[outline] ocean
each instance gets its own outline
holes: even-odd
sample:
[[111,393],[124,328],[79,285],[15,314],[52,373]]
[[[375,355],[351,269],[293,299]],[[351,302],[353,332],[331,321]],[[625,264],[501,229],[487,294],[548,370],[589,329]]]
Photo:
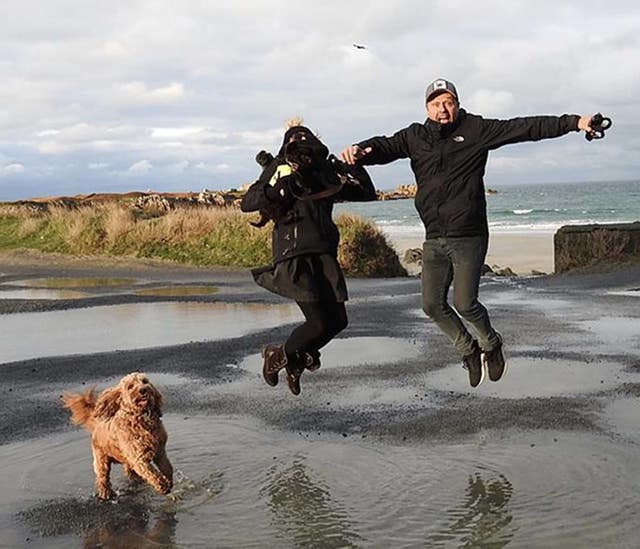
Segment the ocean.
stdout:
[[[498,193],[486,195],[490,231],[511,232],[515,233],[532,231],[553,232],[562,226],[570,224],[617,223],[640,221],[640,181],[619,182],[558,183],[505,185],[492,187]],[[423,234],[423,227],[411,199],[362,203],[345,203],[336,205],[336,213],[345,212],[354,213],[373,220],[385,233],[397,236],[417,236]]]

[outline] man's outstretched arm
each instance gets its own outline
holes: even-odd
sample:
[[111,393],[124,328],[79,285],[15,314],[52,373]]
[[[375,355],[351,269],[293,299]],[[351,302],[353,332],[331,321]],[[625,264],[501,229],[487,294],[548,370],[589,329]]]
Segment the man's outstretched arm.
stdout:
[[534,141],[562,136],[573,131],[582,131],[589,132],[593,130],[590,125],[591,115],[564,115],[560,116],[536,116],[515,118],[507,120],[483,119],[481,142],[489,149],[495,149],[504,145],[521,142]]

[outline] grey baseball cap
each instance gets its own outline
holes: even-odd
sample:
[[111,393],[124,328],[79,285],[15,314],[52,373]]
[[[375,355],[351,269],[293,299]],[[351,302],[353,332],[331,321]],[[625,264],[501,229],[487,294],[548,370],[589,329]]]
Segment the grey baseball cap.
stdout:
[[459,101],[459,96],[455,85],[451,82],[444,79],[440,78],[435,80],[427,87],[425,97],[427,103],[436,96],[442,93],[446,92],[450,93]]

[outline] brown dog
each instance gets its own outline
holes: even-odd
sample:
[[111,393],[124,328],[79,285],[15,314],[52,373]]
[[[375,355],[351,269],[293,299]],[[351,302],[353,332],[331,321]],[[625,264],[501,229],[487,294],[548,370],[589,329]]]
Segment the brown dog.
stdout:
[[133,481],[143,479],[161,494],[170,493],[173,483],[173,469],[165,450],[167,435],[161,420],[162,397],[158,391],[149,381],[146,375],[141,373],[131,373],[121,379],[118,385],[104,390],[99,396],[93,388],[82,394],[66,394],[62,397],[64,406],[71,411],[73,423],[86,427],[92,434],[93,465],[96,477],[96,484],[99,498],[105,500],[113,496],[109,476],[112,463],[121,463],[127,476]]

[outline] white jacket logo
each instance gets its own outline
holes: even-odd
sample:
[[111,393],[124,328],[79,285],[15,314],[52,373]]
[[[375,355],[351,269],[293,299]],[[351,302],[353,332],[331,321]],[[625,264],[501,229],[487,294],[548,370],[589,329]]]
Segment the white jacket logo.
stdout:
[[452,138],[453,140],[454,141],[458,143],[464,142],[465,138],[461,135],[457,135]]

